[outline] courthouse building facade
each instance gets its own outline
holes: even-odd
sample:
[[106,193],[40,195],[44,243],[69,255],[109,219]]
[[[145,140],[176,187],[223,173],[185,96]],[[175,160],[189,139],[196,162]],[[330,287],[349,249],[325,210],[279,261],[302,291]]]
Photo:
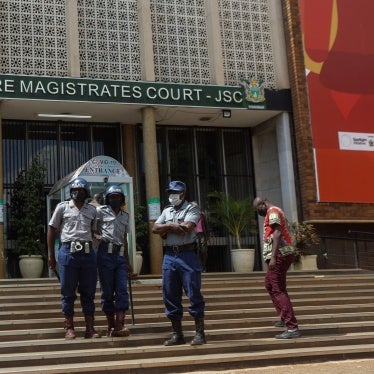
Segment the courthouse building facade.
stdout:
[[[147,219],[150,226],[166,202],[165,187],[171,179],[183,179],[188,187],[188,199],[197,201],[204,209],[209,210],[208,193],[219,189],[237,198],[264,195],[283,208],[290,220],[313,221],[322,234],[341,234],[351,224],[358,229],[369,230],[374,212],[371,203],[320,202],[318,197],[300,24],[299,1],[293,0],[0,0],[0,121],[2,140],[0,179],[0,192],[3,197],[0,239],[3,269],[13,244],[7,237],[9,197],[19,172],[27,167],[33,155],[42,153],[47,161],[47,173],[44,190],[46,195],[57,181],[93,157],[100,155],[110,156],[120,161],[133,178],[138,202],[147,207]],[[144,250],[146,272],[159,275],[162,257],[162,244],[159,238],[151,234]],[[211,270],[224,271],[231,270],[228,241],[214,234],[210,246],[216,258],[211,264]],[[261,269],[258,233],[246,236],[246,244],[258,247],[256,269]]]

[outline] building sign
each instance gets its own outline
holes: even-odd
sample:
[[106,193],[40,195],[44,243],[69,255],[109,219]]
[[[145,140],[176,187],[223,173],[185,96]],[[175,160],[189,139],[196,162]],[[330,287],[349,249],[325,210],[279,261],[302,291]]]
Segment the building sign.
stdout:
[[243,108],[243,97],[241,86],[194,85],[150,82],[144,82],[72,78],[27,76],[17,75],[0,75],[0,99],[23,99],[44,100],[90,102],[156,105],[229,108]]
[[122,165],[116,160],[108,156],[96,156],[87,162],[78,169],[76,173],[76,177],[100,176],[113,177],[125,177],[123,178],[129,177],[129,175]]
[[361,133],[345,132],[338,132],[339,138],[339,148],[344,150],[361,151],[374,151],[374,134]]
[[289,89],[274,90],[265,88],[263,82],[252,79],[248,81],[242,80],[238,86],[203,85],[165,83],[156,82],[109,80],[76,78],[56,77],[47,77],[20,75],[0,74],[0,99],[42,100],[53,101],[88,102],[148,105],[157,105],[191,107],[198,107],[240,109],[261,109],[283,111],[292,111],[291,98]]
[[148,201],[148,214],[149,218],[147,218],[151,221],[155,221],[159,217],[161,213],[160,204],[160,199],[158,198],[149,198]]

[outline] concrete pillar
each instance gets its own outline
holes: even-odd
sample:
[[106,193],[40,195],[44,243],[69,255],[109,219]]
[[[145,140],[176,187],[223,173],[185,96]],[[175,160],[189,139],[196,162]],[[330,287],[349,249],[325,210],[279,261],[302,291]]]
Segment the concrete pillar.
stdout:
[[151,274],[161,274],[161,268],[163,255],[162,244],[162,240],[159,235],[152,234],[151,230],[154,222],[160,214],[160,195],[159,182],[158,159],[156,133],[155,109],[151,107],[146,107],[142,109],[143,134],[145,173],[146,195],[148,208],[149,226],[150,259],[150,268]]
[[278,120],[276,128],[279,168],[279,173],[280,177],[283,209],[287,217],[290,222],[298,220],[297,209],[297,204],[295,184],[295,179],[293,163],[290,128],[290,121],[288,113],[284,113],[277,117]]
[[128,173],[133,179],[133,188],[136,192],[136,177],[135,154],[135,148],[134,129],[134,125],[128,125],[122,124],[121,126],[122,132],[121,130],[122,135],[123,153],[122,157],[124,161],[123,160],[123,165]]
[[[160,201],[159,178],[156,132],[155,113],[155,109],[151,107],[142,108],[142,122],[144,151],[146,196],[147,200],[149,223],[150,264],[150,270],[151,274],[161,274],[162,256],[163,258],[162,245],[162,241],[159,235],[154,235],[151,231],[155,220],[160,215]],[[155,81],[154,57],[153,50],[151,10],[149,0],[138,0],[139,34],[141,59],[142,79],[146,81]]]
[[219,9],[218,1],[205,0],[205,4],[207,16],[207,34],[208,46],[209,60],[211,79],[211,84],[224,85],[224,69],[222,53],[222,48],[221,35],[219,31],[221,28],[220,26]]
[[[3,154],[2,149],[2,122],[1,111],[0,112],[0,279],[3,279],[5,276],[5,264],[4,241],[4,210],[3,189],[3,167],[2,158]],[[1,105],[0,108],[1,109]]]
[[274,66],[276,82],[277,89],[289,88],[290,86],[288,68],[287,53],[285,37],[284,24],[284,16],[282,10],[282,1],[268,1],[270,22],[271,36],[271,40],[273,52],[273,56],[277,56],[274,59]]
[[139,29],[139,33],[140,49],[141,59],[142,79],[146,81],[155,81],[154,64],[153,42],[152,37],[152,24],[150,4],[150,0],[138,0],[138,9]]
[[78,9],[76,0],[66,0],[66,25],[67,47],[68,73],[69,76],[74,77],[80,77],[80,67],[79,44],[78,19]]

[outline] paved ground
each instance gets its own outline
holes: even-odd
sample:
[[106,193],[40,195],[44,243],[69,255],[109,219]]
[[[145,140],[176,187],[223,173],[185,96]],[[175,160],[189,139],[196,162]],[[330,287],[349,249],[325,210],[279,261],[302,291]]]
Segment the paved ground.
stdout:
[[255,368],[231,370],[215,371],[202,371],[192,373],[194,374],[212,374],[216,373],[225,374],[299,374],[364,374],[374,374],[374,359],[368,359],[364,360],[354,360],[336,361],[320,363],[277,366],[272,366],[261,368]]

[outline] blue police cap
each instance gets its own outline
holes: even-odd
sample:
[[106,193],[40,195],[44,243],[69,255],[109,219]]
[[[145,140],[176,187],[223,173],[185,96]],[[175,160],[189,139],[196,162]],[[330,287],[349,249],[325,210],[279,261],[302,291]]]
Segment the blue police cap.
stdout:
[[168,192],[171,191],[186,191],[186,184],[181,181],[171,181],[166,191]]

